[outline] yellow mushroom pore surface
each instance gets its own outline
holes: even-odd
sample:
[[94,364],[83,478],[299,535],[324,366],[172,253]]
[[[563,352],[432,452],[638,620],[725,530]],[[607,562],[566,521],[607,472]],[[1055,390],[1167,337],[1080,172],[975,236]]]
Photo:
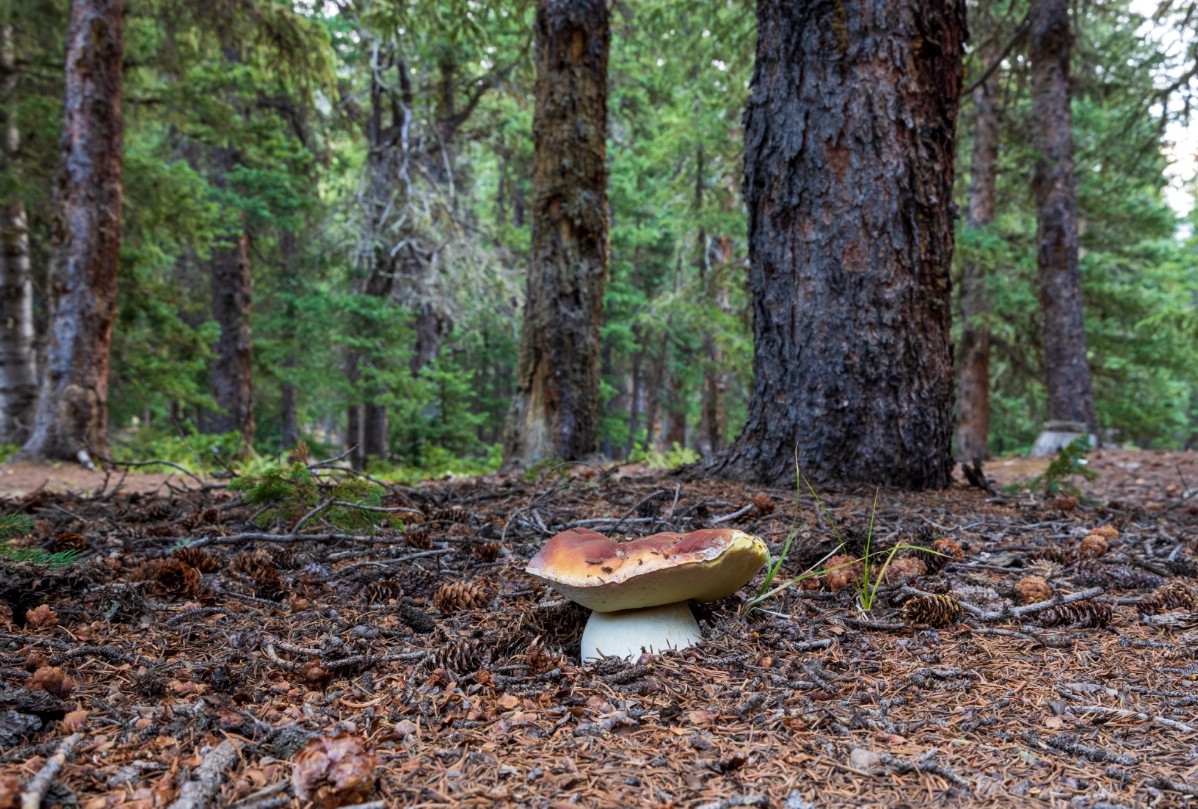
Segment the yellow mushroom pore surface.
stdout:
[[683,534],[667,532],[628,542],[617,542],[599,533],[585,529],[573,529],[553,536],[525,568],[528,573],[551,584],[567,598],[593,610],[605,612],[654,606],[689,600],[712,601],[732,594],[750,580],[768,559],[768,549],[760,538],[733,529],[707,529]]

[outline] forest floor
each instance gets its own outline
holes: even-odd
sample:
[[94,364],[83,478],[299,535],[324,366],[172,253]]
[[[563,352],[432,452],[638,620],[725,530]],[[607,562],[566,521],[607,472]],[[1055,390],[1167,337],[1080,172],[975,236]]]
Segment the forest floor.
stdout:
[[[36,521],[31,542],[51,550],[82,550],[81,559],[57,569],[0,561],[0,809],[19,806],[18,793],[48,784],[42,804],[94,807],[217,806],[241,809],[303,806],[768,807],[891,806],[1184,806],[1198,800],[1198,453],[1092,452],[1081,501],[1022,492],[1002,494],[958,484],[943,492],[879,492],[872,547],[951,539],[964,551],[959,562],[929,555],[879,591],[874,610],[859,611],[854,588],[829,576],[793,587],[746,616],[738,609],[752,589],[713,605],[695,605],[706,640],[687,650],[582,666],[576,656],[586,613],[522,573],[525,562],[551,534],[580,522],[616,537],[720,525],[760,534],[776,552],[792,527],[798,534],[784,571],[795,576],[836,547],[835,534],[808,495],[794,508],[795,491],[678,478],[634,467],[573,467],[531,481],[500,475],[388,488],[382,502],[405,522],[371,531],[333,526],[332,507],[304,519],[305,505],[260,528],[254,519],[271,516],[217,482],[203,488],[179,475],[79,476],[78,470],[24,465],[0,470],[3,514],[24,513]],[[851,553],[862,553],[874,491],[820,493]],[[902,607],[917,592],[958,598],[966,612],[932,629]],[[1005,485],[1043,472],[1043,463],[999,459],[986,470]],[[1107,544],[1084,539],[1100,527]]]

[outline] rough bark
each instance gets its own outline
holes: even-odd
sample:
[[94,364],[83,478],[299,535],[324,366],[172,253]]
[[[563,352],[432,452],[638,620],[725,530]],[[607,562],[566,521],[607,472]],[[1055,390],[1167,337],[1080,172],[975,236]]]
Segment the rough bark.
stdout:
[[229,243],[219,244],[212,249],[210,268],[213,318],[220,327],[210,372],[213,397],[220,410],[206,420],[209,431],[214,433],[239,432],[246,446],[251,447],[255,431],[253,407],[251,312],[252,300],[252,279],[249,246],[249,234],[243,230]]
[[[970,261],[963,264],[960,293],[962,324],[960,359],[957,433],[957,455],[965,462],[988,458],[990,334],[988,320],[991,310],[984,269],[976,262]],[[992,74],[973,91],[974,134],[966,227],[972,230],[982,230],[994,221],[996,209],[995,196],[999,139],[1000,106],[997,74]],[[995,55],[984,49],[980,54],[980,63],[986,66]]]
[[27,216],[16,175],[16,164],[20,146],[20,135],[16,112],[17,74],[13,28],[10,22],[0,23],[0,96],[4,112],[0,132],[0,442],[21,445],[29,436],[37,400],[36,353],[34,334],[29,236]]
[[529,465],[545,458],[579,459],[596,449],[600,332],[607,264],[608,210],[606,195],[607,68],[611,34],[605,0],[539,0],[536,17],[536,104],[534,116],[534,160],[532,214],[532,256],[525,303],[517,385],[505,431],[504,452],[505,466]]
[[1030,55],[1032,61],[1033,141],[1037,155],[1033,185],[1037,209],[1037,259],[1049,420],[1084,424],[1094,433],[1097,428],[1093,399],[1090,368],[1087,355],[1079,261],[1076,185],[1073,151],[1069,64],[1072,44],[1068,0],[1036,0],[1031,4]]
[[759,0],[755,76],[746,114],[745,194],[749,213],[750,281],[754,313],[755,375],[746,427],[733,446],[701,467],[705,473],[793,486],[796,448],[804,475],[823,481],[859,481],[917,489],[946,486],[950,481],[953,381],[949,328],[953,212],[951,202],[956,105],[961,86],[965,0],[866,2]]
[[122,206],[122,114],[121,105],[123,0],[72,0],[66,47],[64,120],[61,144],[61,163],[55,190],[54,247],[49,276],[50,339],[33,429],[22,453],[29,457],[71,458],[90,464],[90,450],[108,454],[108,418],[107,411],[109,352],[115,316]]

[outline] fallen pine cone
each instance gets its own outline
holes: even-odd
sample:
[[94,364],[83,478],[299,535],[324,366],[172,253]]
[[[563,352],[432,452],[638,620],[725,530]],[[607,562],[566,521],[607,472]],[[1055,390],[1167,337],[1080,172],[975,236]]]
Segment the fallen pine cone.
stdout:
[[918,557],[926,564],[928,573],[938,573],[951,563],[963,561],[965,556],[962,546],[954,540],[943,538],[932,541],[930,547],[932,553],[925,550],[917,551]]
[[840,554],[830,557],[825,564],[826,573],[822,576],[825,585],[833,592],[837,592],[857,582],[861,574],[861,565],[858,559],[845,554]]
[[1022,604],[1030,604],[1048,600],[1053,596],[1053,591],[1045,579],[1037,575],[1026,575],[1015,584],[1014,588]]
[[467,582],[453,582],[440,585],[433,594],[433,606],[444,615],[459,611],[479,609],[486,605],[486,592],[480,584]]
[[907,579],[925,575],[928,571],[927,565],[922,559],[910,556],[900,556],[892,559],[885,567],[883,578],[884,583],[892,583]]
[[428,532],[423,530],[408,530],[404,537],[405,544],[409,547],[425,550],[433,548],[430,536]]
[[759,514],[764,515],[770,514],[774,511],[775,505],[772,497],[767,492],[758,492],[753,497],[753,504]]
[[202,573],[212,573],[220,569],[221,561],[215,556],[202,548],[184,547],[176,550],[172,553],[172,557],[197,569]]
[[189,598],[196,598],[203,590],[201,573],[196,568],[177,559],[167,559],[158,569],[154,577],[152,588],[155,593],[161,595]]
[[58,553],[66,551],[75,551],[82,552],[87,550],[88,546],[88,541],[84,536],[76,532],[62,531],[57,534],[52,544],[52,551]]
[[1073,564],[1076,560],[1074,555],[1063,549],[1058,547],[1047,547],[1030,553],[1029,559],[1033,561],[1050,561],[1062,567],[1066,567]]
[[1040,614],[1039,623],[1044,627],[1068,626],[1083,628],[1093,627],[1098,628],[1107,626],[1110,622],[1113,614],[1111,608],[1105,604],[1089,601],[1083,601],[1059,605],[1046,609]]
[[57,625],[59,622],[59,618],[56,612],[47,604],[41,604],[28,610],[25,615],[25,620],[28,627],[35,630]]
[[496,542],[488,542],[483,544],[474,546],[471,552],[474,558],[481,562],[487,563],[494,562],[498,557],[502,547]]
[[903,605],[902,612],[904,619],[913,624],[924,624],[935,627],[944,627],[952,625],[961,615],[963,610],[958,599],[953,594],[938,594],[940,595],[914,596],[906,601]]
[[344,805],[363,802],[372,790],[377,779],[377,762],[374,754],[366,749],[362,739],[345,734],[332,737],[320,737],[312,739],[296,754],[292,780],[295,795],[302,801],[310,801],[321,809],[335,809]]
[[63,672],[61,667],[44,666],[37,669],[25,684],[28,689],[44,691],[52,696],[62,699],[69,697],[73,690],[74,684],[73,680]]
[[1096,533],[1093,533],[1086,536],[1078,546],[1078,557],[1085,559],[1096,559],[1106,554],[1109,548],[1109,544],[1106,538]]
[[1119,530],[1113,525],[1109,524],[1105,524],[1092,529],[1089,533],[1092,535],[1098,535],[1109,541],[1114,541],[1118,539],[1120,535]]
[[1143,615],[1161,614],[1178,609],[1186,609],[1192,612],[1198,611],[1198,594],[1184,582],[1170,582],[1157,590],[1149,597],[1137,605],[1139,612]]
[[362,587],[362,593],[368,604],[385,603],[393,599],[401,599],[404,594],[404,587],[397,580],[374,581]]

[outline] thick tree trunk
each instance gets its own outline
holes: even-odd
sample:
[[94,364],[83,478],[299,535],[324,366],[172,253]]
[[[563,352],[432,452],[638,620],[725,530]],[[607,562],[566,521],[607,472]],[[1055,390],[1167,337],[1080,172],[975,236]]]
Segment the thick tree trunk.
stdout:
[[213,397],[221,411],[212,414],[207,423],[209,431],[215,433],[239,432],[247,448],[252,446],[255,429],[253,409],[252,342],[250,323],[252,299],[252,281],[249,246],[249,234],[243,230],[231,244],[221,244],[213,248],[210,263],[213,317],[220,329],[211,366],[211,382]]
[[1069,67],[1072,40],[1068,0],[1034,0],[1031,5],[1030,56],[1032,61],[1033,141],[1038,158],[1035,167],[1034,188],[1037,207],[1037,259],[1049,420],[1085,424],[1092,433],[1097,429],[1086,343],[1079,263],[1076,185],[1073,152]]
[[0,131],[0,442],[21,445],[29,436],[37,400],[36,353],[34,335],[29,237],[27,217],[16,176],[16,163],[20,142],[16,110],[16,91],[17,79],[13,26],[6,22],[0,24],[0,91],[4,113]]
[[[988,319],[991,311],[984,267],[970,260],[963,265],[960,294],[962,323],[957,439],[957,454],[965,462],[988,458],[990,334]],[[966,227],[973,230],[983,229],[994,221],[996,209],[995,193],[996,185],[1000,113],[997,75],[991,75],[974,90],[974,136]],[[980,64],[987,65],[995,55],[984,50],[980,55]]]
[[532,213],[532,256],[525,303],[517,388],[505,431],[504,452],[505,466],[530,465],[544,458],[579,459],[596,449],[600,330],[607,265],[608,210],[606,194],[607,68],[611,34],[605,0],[538,0],[536,22],[536,106],[534,118],[535,148]]
[[116,313],[122,205],[122,113],[121,109],[123,0],[73,0],[66,45],[64,118],[61,147],[62,159],[56,186],[55,244],[49,278],[50,340],[32,433],[22,449],[25,456],[77,459],[90,465],[90,451],[108,454],[108,373],[111,336]]
[[731,448],[702,467],[707,473],[793,486],[796,448],[803,473],[813,479],[878,483],[917,489],[944,486],[950,482],[953,381],[950,338],[950,268],[953,232],[952,187],[956,107],[961,83],[965,0],[902,0],[881,4],[852,0],[759,0],[757,54],[752,95],[747,108],[745,169],[754,314],[755,376],[746,428]]

